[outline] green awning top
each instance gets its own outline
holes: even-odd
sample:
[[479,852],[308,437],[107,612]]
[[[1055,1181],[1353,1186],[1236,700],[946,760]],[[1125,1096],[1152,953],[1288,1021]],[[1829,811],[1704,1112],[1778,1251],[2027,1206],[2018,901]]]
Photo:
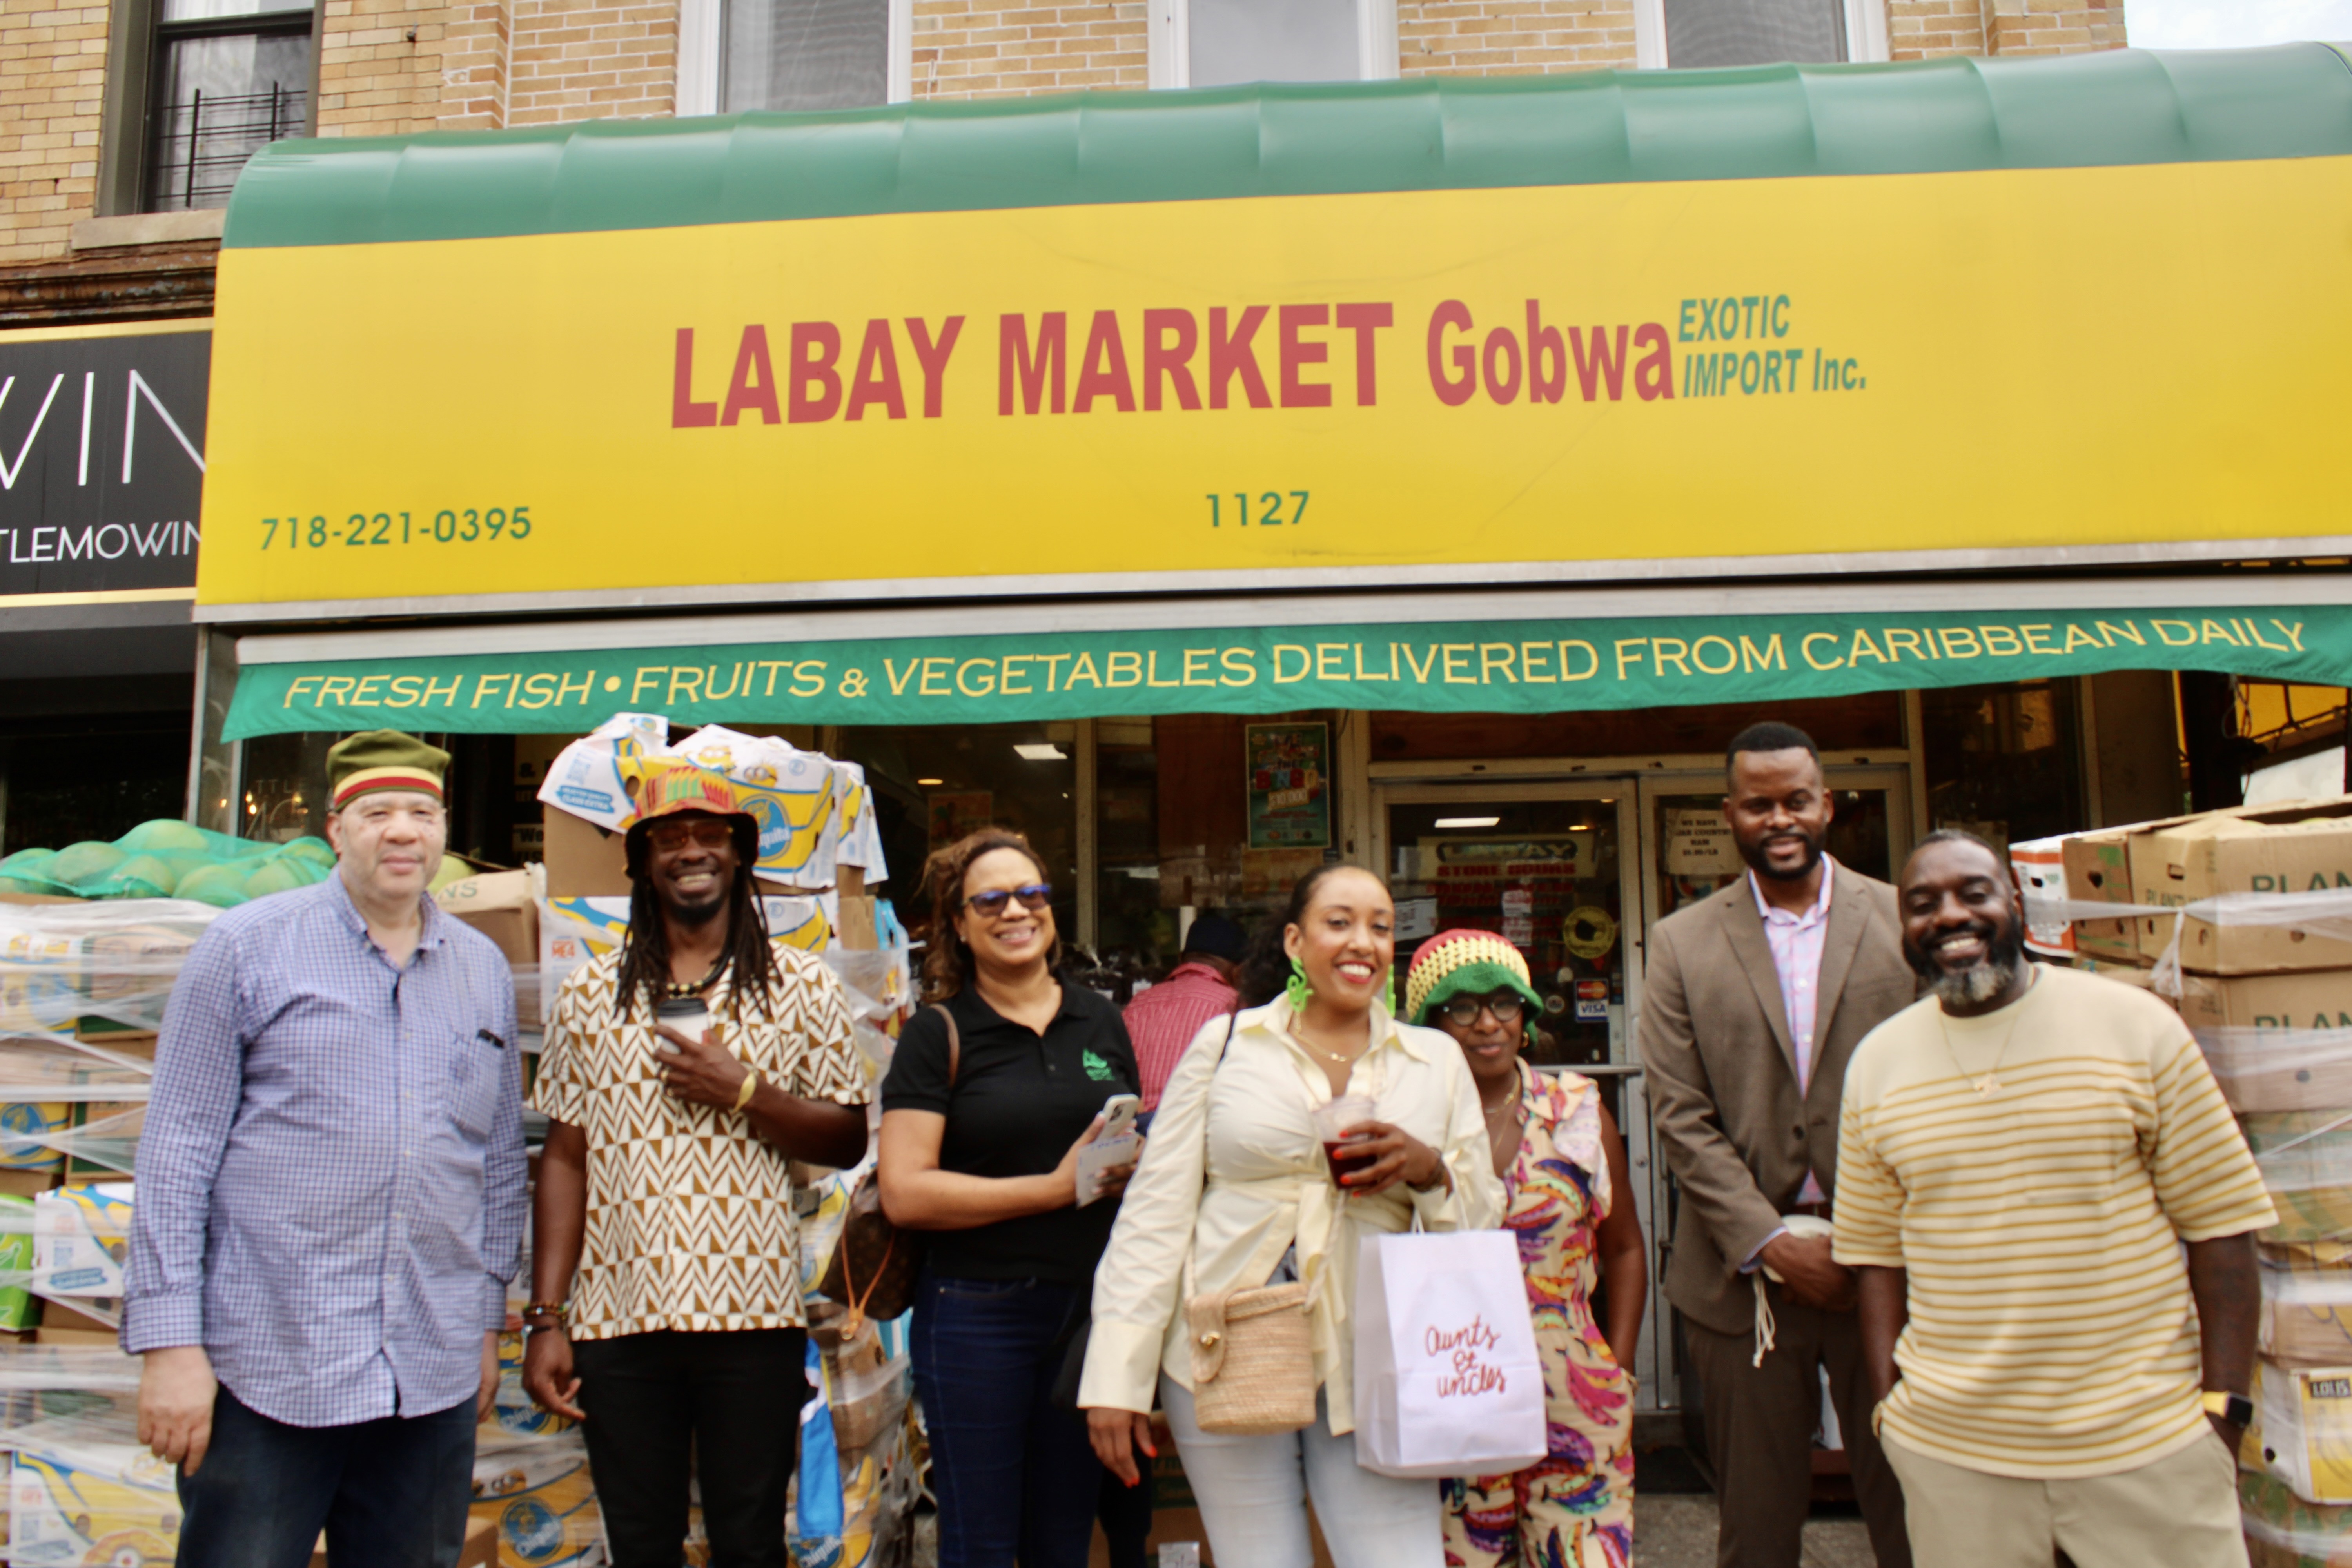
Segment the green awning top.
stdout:
[[1958,58],[1891,65],[1769,67],[1111,93],[700,119],[599,121],[515,131],[278,142],[252,159],[236,185],[223,243],[230,247],[355,244],[630,229],[877,214],[1363,192],[2116,165],[2352,154],[2352,64],[2329,45],[2298,44],[2237,51],[2117,51],[2015,61]]

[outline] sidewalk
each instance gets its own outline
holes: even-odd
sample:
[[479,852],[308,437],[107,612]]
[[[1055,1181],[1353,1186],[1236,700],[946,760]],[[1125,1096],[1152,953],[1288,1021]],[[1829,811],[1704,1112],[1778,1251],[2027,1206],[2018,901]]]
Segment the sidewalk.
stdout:
[[[1633,1568],[1714,1568],[1716,1558],[1717,1503],[1711,1493],[1644,1493],[1636,1492]],[[1874,1568],[1874,1559],[1864,1523],[1858,1516],[1815,1517],[1806,1525],[1802,1568]]]

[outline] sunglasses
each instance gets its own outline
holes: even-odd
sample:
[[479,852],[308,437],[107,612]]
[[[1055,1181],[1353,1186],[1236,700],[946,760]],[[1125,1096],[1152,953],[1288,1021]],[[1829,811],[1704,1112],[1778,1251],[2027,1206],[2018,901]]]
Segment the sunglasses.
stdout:
[[732,843],[732,827],[724,820],[656,822],[647,826],[646,836],[651,846],[664,852],[672,852],[684,847],[689,843],[707,848],[721,848]]
[[1489,998],[1457,997],[1443,1005],[1444,1015],[1456,1025],[1467,1027],[1475,1023],[1482,1010],[1491,1012],[1498,1023],[1507,1026],[1517,1022],[1524,1013],[1524,1000],[1514,994],[1501,994]]
[[1022,886],[1013,889],[992,889],[968,898],[964,903],[983,916],[992,919],[1003,917],[1012,900],[1017,899],[1024,909],[1032,912],[1045,910],[1051,902],[1053,889],[1049,883],[1040,882]]

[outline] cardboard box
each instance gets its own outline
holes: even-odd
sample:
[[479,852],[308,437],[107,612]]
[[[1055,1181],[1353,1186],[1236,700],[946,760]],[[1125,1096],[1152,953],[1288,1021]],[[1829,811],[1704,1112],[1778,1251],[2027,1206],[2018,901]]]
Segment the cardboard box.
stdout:
[[2278,1214],[2274,1224],[2257,1234],[2263,1243],[2305,1244],[2352,1239],[2352,1125],[2342,1110],[2243,1113],[2239,1124]]
[[[2274,808],[2210,813],[2182,822],[2162,825],[2130,837],[2128,854],[2136,902],[2170,908],[2231,893],[2291,894],[2352,889],[2352,795]],[[2150,963],[2161,958],[2179,927],[2181,966],[2201,973],[2235,974],[2352,967],[2352,940],[2292,925],[2231,923],[2157,915],[2138,917],[2139,952]]]
[[434,894],[437,906],[488,937],[513,965],[536,963],[538,953],[536,905],[531,875],[526,870],[478,874],[446,885]]
[[2263,1299],[2257,1346],[2263,1356],[2288,1368],[2352,1366],[2352,1247],[2342,1243],[2315,1243],[2298,1246],[2267,1246],[2260,1248],[2260,1275]]
[[539,906],[534,872],[524,870],[478,875],[446,885],[434,894],[440,908],[491,939],[523,982],[517,986],[518,1025],[525,1030],[537,1030],[541,1026],[541,991],[527,974],[541,962]]
[[604,1560],[601,1514],[587,1466],[584,1442],[576,1432],[537,1438],[499,1435],[484,1429],[478,1432],[470,1517],[490,1522],[497,1532],[497,1562],[500,1568],[592,1568]]
[[[0,1230],[0,1270],[9,1275],[29,1278],[34,1263],[34,1238],[31,1226],[33,1201],[29,1196],[0,1195],[0,1215],[4,1215],[7,1227]],[[0,1331],[19,1332],[37,1327],[41,1320],[41,1300],[21,1284],[0,1285]]]
[[[2126,904],[2132,902],[2127,846],[2131,834],[2149,825],[2140,824],[2066,836],[2061,842],[2061,868],[2067,897],[2074,901]],[[2113,919],[2079,920],[2074,922],[2075,950],[2083,955],[2130,963],[2138,963],[2137,929],[2128,916]]]
[[[53,1328],[45,1323],[36,1331],[35,1340],[37,1344],[82,1348],[96,1346],[120,1348],[118,1331],[101,1326],[91,1328]],[[45,1305],[44,1314],[61,1310],[55,1302]]]
[[70,1126],[72,1112],[70,1101],[36,1103],[14,1102],[0,1105],[0,1173],[38,1181],[40,1185],[8,1189],[39,1191],[53,1184],[64,1167],[63,1151],[33,1140],[64,1131]]
[[630,897],[632,887],[625,862],[624,836],[551,805],[546,809],[543,826],[546,896],[551,899],[580,897]]
[[2179,1009],[2197,1037],[2218,1083],[2233,1110],[2242,1114],[2352,1107],[2352,969],[2229,977],[2184,973]]
[[2292,1368],[2263,1361],[2258,1365],[2257,1401],[2262,1426],[2262,1456],[2265,1470],[2306,1502],[2337,1505],[2352,1503],[2352,1365],[2331,1368]]
[[36,1247],[32,1288],[44,1295],[120,1300],[133,1197],[133,1184],[126,1180],[68,1185],[34,1199]]
[[146,1100],[125,1101],[82,1101],[75,1105],[70,1125],[76,1133],[89,1133],[89,1141],[104,1140],[94,1147],[68,1151],[64,1176],[65,1184],[128,1181],[133,1173],[129,1168],[142,1130]]
[[173,1467],[134,1443],[89,1440],[65,1421],[37,1422],[12,1434],[16,1448],[11,1465],[9,1551],[16,1568],[80,1568],[89,1563],[168,1563],[175,1557],[181,1511]]

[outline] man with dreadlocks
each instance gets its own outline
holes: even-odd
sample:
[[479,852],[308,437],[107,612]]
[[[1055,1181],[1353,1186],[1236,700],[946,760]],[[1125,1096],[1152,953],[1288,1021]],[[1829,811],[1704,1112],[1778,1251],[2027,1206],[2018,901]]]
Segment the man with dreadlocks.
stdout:
[[677,757],[625,762],[639,808],[624,845],[634,889],[624,945],[567,978],[548,1024],[532,1103],[551,1119],[534,1197],[533,1299],[526,1309],[525,1387],[543,1408],[583,1422],[614,1568],[676,1568],[688,1524],[688,1464],[696,1465],[714,1568],[787,1568],[782,1535],[800,1408],[807,1397],[798,1234],[787,1161],[854,1165],[866,1150],[867,1087],[854,1053],[846,997],[823,961],[771,941],[753,883],[759,833],[726,778]]

